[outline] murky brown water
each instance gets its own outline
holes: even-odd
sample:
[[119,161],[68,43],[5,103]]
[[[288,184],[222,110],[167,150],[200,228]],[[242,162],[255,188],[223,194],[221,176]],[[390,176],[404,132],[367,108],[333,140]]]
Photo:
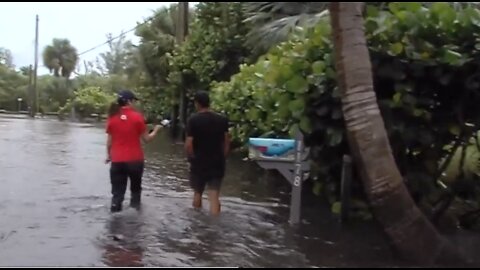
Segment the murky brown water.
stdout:
[[288,189],[281,180],[271,177],[252,164],[233,157],[229,162],[222,196],[223,212],[219,218],[211,218],[206,211],[191,210],[191,195],[186,177],[186,166],[181,145],[173,145],[164,133],[146,148],[147,164],[144,180],[143,209],[139,212],[129,209],[115,215],[109,214],[110,189],[108,166],[103,163],[105,155],[105,135],[103,129],[89,125],[46,120],[17,119],[0,117],[0,266],[226,266],[255,267],[392,266],[397,265],[377,228],[371,224],[353,224],[343,227],[324,209],[312,200],[305,199],[302,226],[292,229],[288,224]]

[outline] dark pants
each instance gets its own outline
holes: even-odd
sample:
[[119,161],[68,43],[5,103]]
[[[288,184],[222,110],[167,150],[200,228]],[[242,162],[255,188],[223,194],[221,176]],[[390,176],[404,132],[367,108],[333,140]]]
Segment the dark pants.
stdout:
[[112,200],[111,211],[119,211],[122,209],[122,205],[124,198],[127,186],[128,178],[130,178],[131,200],[130,205],[133,207],[138,208],[140,205],[142,179],[144,168],[144,161],[140,162],[133,162],[123,163],[125,162],[113,163],[111,164],[110,173],[111,182],[112,186]]

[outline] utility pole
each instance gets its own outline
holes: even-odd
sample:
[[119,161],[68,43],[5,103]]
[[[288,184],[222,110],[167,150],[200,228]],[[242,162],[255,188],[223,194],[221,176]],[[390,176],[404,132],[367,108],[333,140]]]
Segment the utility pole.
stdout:
[[33,70],[32,65],[29,65],[29,77],[28,92],[29,100],[28,98],[29,108],[29,112],[31,117],[34,117],[35,115],[35,108],[34,110],[35,102],[35,98],[32,85],[32,80]]
[[39,17],[40,16],[36,15],[36,20],[35,41],[35,49],[34,68],[33,85],[33,89],[35,97],[35,109],[31,111],[34,111],[33,116],[37,113],[39,112],[39,96],[37,87],[37,83],[38,63],[38,53],[39,33]]
[[[188,34],[188,28],[189,2],[178,2],[177,29],[177,42],[180,46],[184,42],[186,37]],[[179,108],[180,128],[181,139],[185,140],[185,134],[187,122],[187,112],[188,106],[187,93],[187,89],[183,88],[180,91],[180,98],[179,102],[180,106]]]
[[[183,140],[184,135],[185,125],[186,112],[185,99],[185,89],[180,89],[180,93],[174,93],[173,100],[171,116],[171,133],[173,140],[178,138],[179,127]],[[188,22],[188,2],[178,2],[177,6],[176,15],[176,41],[178,45],[182,44],[187,34]]]

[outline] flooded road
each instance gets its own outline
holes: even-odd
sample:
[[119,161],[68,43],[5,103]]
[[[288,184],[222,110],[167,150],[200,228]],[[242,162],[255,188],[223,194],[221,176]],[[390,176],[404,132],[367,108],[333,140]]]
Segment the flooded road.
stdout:
[[71,123],[39,119],[35,120],[0,117],[0,266],[227,266],[250,267],[333,267],[350,266],[359,267],[398,266],[378,229],[373,224],[352,224],[344,228],[319,204],[306,198],[302,226],[292,229],[288,224],[289,189],[283,184],[284,180],[275,178],[250,163],[237,158],[230,159],[222,193],[222,215],[218,218],[209,217],[206,203],[203,211],[194,211],[191,207],[191,192],[188,185],[186,166],[181,145],[171,144],[164,131],[154,142],[146,146],[146,169],[144,178],[143,207],[140,212],[128,208],[129,190],[124,203],[124,211],[113,215],[109,213],[110,193],[108,166],[104,164],[105,152],[105,135],[103,129],[86,124]]

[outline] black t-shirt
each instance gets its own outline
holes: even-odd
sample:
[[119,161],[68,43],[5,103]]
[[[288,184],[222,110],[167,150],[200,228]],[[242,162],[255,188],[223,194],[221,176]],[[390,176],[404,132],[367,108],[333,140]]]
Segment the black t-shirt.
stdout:
[[191,161],[191,169],[193,173],[201,174],[211,177],[223,177],[225,166],[224,146],[225,134],[228,130],[228,119],[225,117],[217,113],[208,111],[194,114],[189,120],[187,126],[187,137],[193,137],[194,158]]

